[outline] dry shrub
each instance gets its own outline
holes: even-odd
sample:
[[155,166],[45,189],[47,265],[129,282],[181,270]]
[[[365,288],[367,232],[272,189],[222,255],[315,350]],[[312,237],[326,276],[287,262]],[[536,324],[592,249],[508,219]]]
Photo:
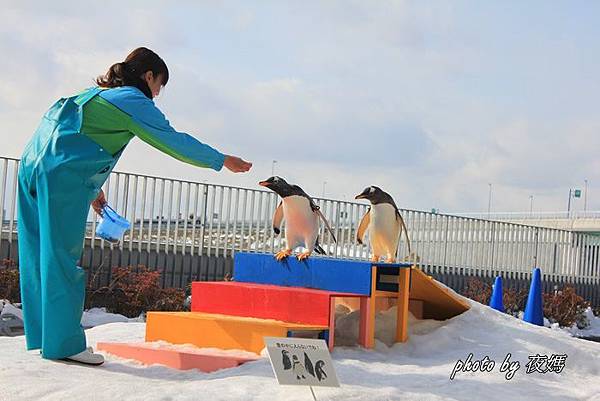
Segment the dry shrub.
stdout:
[[571,327],[574,323],[581,329],[587,327],[589,323],[584,313],[589,306],[589,302],[585,301],[581,296],[577,295],[575,289],[570,286],[565,286],[562,290],[552,294],[545,293],[543,296],[544,304],[544,316],[552,323],[557,323],[562,327]]
[[[543,293],[543,300],[544,316],[552,323],[557,323],[562,327],[571,327],[574,323],[580,328],[586,328],[589,324],[584,312],[590,304],[581,297],[577,295],[575,289],[570,286],[566,286],[563,290],[553,294]],[[471,299],[488,306],[491,296],[493,286],[477,278],[469,278],[466,285],[461,294]],[[528,295],[528,289],[515,290],[511,288],[503,288],[503,302],[505,309],[505,313],[518,317],[519,311],[524,311]],[[600,311],[598,307],[595,311],[596,316]]]
[[155,311],[180,311],[184,310],[184,303],[186,298],[185,291],[181,289],[175,288],[169,288],[161,290],[160,298],[158,298],[155,302],[151,309]]
[[160,271],[150,271],[146,266],[139,266],[135,268],[114,268],[111,281],[108,286],[102,287],[96,290],[88,290],[87,307],[101,306],[106,307],[108,311],[131,317],[139,316],[142,312],[154,310],[165,311],[181,311],[184,307],[185,293],[183,289],[170,288],[166,289],[160,288]]
[[505,313],[518,317],[519,311],[524,311],[526,302],[528,295],[528,290],[524,289],[519,290],[515,290],[511,288],[506,288],[503,292],[503,302],[505,309]]
[[0,260],[0,299],[5,299],[12,303],[20,303],[21,301],[20,297],[19,276],[19,271],[15,262],[9,259]]
[[[469,278],[466,285],[461,294],[469,298],[485,305],[489,305],[492,292],[492,285],[477,278]],[[503,288],[503,304],[505,308],[505,312],[510,315],[517,316],[519,311],[524,310],[526,300],[528,294],[527,290],[515,290],[511,288]]]
[[462,295],[473,300],[481,303],[488,306],[492,291],[492,285],[477,278],[469,278],[465,286],[461,292]]

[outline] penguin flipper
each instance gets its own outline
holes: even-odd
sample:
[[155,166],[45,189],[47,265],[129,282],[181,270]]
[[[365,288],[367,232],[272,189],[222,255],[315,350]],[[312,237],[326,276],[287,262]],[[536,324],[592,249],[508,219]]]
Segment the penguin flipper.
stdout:
[[357,231],[357,241],[359,244],[363,244],[363,239],[365,235],[367,229],[370,223],[370,213],[371,209],[370,206],[367,212],[362,218]]
[[283,202],[280,202],[274,213],[272,223],[273,230],[276,234],[280,234],[281,230],[280,229],[283,219],[284,215],[283,210]]
[[407,245],[409,254],[411,254],[411,249],[410,240],[408,236],[408,233],[406,225],[404,220],[398,210],[396,210],[396,219],[400,221],[401,225],[401,230],[404,231],[405,236],[407,241]]
[[320,210],[321,209],[318,209],[314,211],[323,221],[332,238],[334,242],[337,242],[335,235],[329,223],[326,218]]

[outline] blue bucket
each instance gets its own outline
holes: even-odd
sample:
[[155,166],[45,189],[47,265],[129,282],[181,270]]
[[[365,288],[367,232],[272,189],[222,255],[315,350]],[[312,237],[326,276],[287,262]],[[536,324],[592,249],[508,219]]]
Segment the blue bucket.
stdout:
[[114,243],[118,243],[125,233],[130,227],[129,221],[119,215],[109,206],[105,205],[102,210],[102,219],[96,230],[96,235],[102,239]]

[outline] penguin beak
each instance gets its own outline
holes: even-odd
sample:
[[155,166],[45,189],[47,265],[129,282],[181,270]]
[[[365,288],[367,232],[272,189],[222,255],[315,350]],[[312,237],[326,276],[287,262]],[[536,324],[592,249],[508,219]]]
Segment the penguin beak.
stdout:
[[355,197],[356,200],[361,199],[366,199],[366,193],[364,192],[356,196]]
[[269,187],[270,183],[267,181],[260,181],[258,184],[261,186],[265,187]]

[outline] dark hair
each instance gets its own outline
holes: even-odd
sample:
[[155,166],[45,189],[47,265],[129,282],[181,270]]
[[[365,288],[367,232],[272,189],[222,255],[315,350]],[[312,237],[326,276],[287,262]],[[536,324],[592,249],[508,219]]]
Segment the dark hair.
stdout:
[[169,77],[169,71],[164,61],[155,53],[151,50],[144,47],[139,47],[131,52],[124,61],[112,65],[105,75],[100,76],[95,80],[98,86],[111,88],[125,86],[134,86],[141,90],[148,98],[152,99],[152,93],[146,82],[141,76],[148,71],[152,71],[155,76],[161,75],[163,85],[167,84]]

